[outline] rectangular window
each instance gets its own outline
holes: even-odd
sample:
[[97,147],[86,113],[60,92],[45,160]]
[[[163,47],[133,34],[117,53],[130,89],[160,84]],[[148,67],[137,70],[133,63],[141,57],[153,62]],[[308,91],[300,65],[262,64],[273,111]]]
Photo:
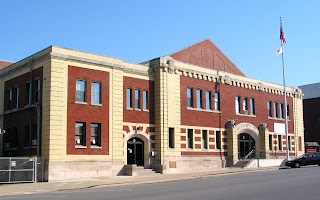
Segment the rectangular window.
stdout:
[[13,109],[13,90],[11,89],[10,88],[7,92],[8,102],[7,106],[7,110],[9,110]]
[[288,150],[291,151],[291,140],[289,135],[288,138]]
[[19,91],[19,87],[15,87],[14,90],[15,90],[14,94],[15,92],[15,108],[18,109],[19,107],[19,94],[20,96]]
[[197,108],[202,108],[202,90],[198,89],[196,90],[197,104]]
[[278,135],[278,150],[281,151],[282,151],[282,135]]
[[188,145],[187,148],[192,149],[193,149],[193,129],[188,129],[188,132],[187,135],[188,133],[187,137],[188,135],[187,140]]
[[241,113],[240,112],[240,96],[236,96],[235,99],[235,109],[237,114]]
[[25,126],[25,130],[24,134],[25,132],[24,137],[24,145],[25,147],[29,147],[30,145],[30,127],[29,126]]
[[252,98],[250,98],[250,113],[251,115],[255,115],[255,100]]
[[148,102],[149,104],[148,92],[149,91],[145,90],[143,92],[143,110],[149,110],[149,107]]
[[25,101],[25,105],[30,105],[31,100],[30,97],[31,97],[30,94],[30,82],[27,82],[26,85],[26,96],[24,97],[26,97]]
[[11,139],[11,146],[10,144],[11,148],[17,148],[17,128],[15,127],[12,128]]
[[246,97],[244,97],[243,100],[243,112],[244,114],[248,114],[248,100],[247,102],[248,98]]
[[193,107],[193,89],[191,88],[187,88],[187,107]]
[[34,80],[34,86],[33,84],[34,90],[34,103],[38,103],[40,100],[40,79],[36,79],[38,80]]
[[218,111],[220,111],[220,93],[219,92],[215,92],[214,95],[215,110]]
[[289,104],[287,104],[287,118],[289,119],[290,114],[289,111]]
[[271,134],[269,134],[269,150],[272,150],[272,144],[273,138]]
[[216,147],[217,149],[221,149],[221,132],[220,131],[216,131]]
[[168,143],[169,147],[170,148],[174,148],[174,128],[169,128],[169,145]]
[[284,116],[284,104],[282,103],[280,103],[280,118],[282,118],[283,120]]
[[211,110],[212,109],[211,104],[211,91],[206,91],[206,109]]
[[75,144],[78,145],[86,146],[86,124],[83,122],[76,122],[75,125]]
[[77,80],[76,83],[76,101],[79,102],[86,102],[86,81],[82,80]]
[[126,107],[128,108],[132,108],[132,89],[131,88],[127,88],[126,91]]
[[267,102],[268,112],[268,116],[271,117],[272,117],[272,102],[270,101]]
[[97,82],[92,82],[91,89],[91,103],[94,104],[101,104],[101,83]]
[[99,123],[91,123],[91,146],[101,146],[101,124]]
[[208,135],[207,130],[202,130],[202,148],[204,149],[208,149]]
[[135,89],[135,107],[136,109],[140,109],[141,108],[140,105],[140,89]]
[[279,118],[278,107],[278,103],[276,102],[274,102],[274,112],[275,116],[273,117]]
[[31,145],[33,146],[37,146],[37,124],[33,124],[32,127],[32,128],[31,132],[32,130],[31,135]]

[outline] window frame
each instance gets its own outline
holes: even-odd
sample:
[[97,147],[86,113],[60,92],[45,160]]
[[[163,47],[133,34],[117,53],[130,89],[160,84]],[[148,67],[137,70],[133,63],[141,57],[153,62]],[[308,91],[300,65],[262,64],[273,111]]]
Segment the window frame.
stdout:
[[[82,122],[79,121],[75,122],[75,146],[86,146],[86,122]],[[82,125],[81,128],[82,126],[81,130],[79,127],[79,133],[77,133],[77,125]],[[80,141],[79,142],[76,140],[80,139]],[[82,133],[81,131],[82,129]],[[78,137],[80,138],[77,138]]]
[[194,149],[194,143],[193,139],[194,135],[193,133],[193,129],[187,129],[187,148],[190,149]]
[[212,100],[211,96],[212,92],[208,90],[206,92],[206,109],[208,110],[212,110],[212,108],[211,101],[212,101],[211,98]]
[[168,148],[174,149],[175,147],[175,133],[174,128],[170,127],[169,126],[168,139]]
[[278,150],[281,151],[283,150],[282,139],[282,135],[278,135]]
[[240,106],[240,96],[235,96],[235,108],[236,114],[240,114],[241,111]]
[[203,108],[202,103],[202,90],[201,89],[197,89],[196,92],[196,104],[198,109],[202,109]]
[[147,110],[145,111],[149,110],[149,91],[147,90],[143,90],[143,110]]
[[221,145],[222,147],[221,142],[221,131],[215,131],[216,141],[216,149],[221,149]]
[[273,116],[272,113],[272,108],[273,110],[272,104],[273,106],[272,101],[268,101],[267,103],[268,113],[268,117],[272,117]]
[[128,108],[132,109],[133,108],[132,105],[133,107],[132,102],[132,88],[128,87],[127,89],[126,87],[126,106],[127,110]]
[[[92,81],[91,84],[91,104],[97,105],[101,105],[102,103],[102,94],[101,96],[102,91],[101,86],[102,86],[101,82],[97,81]],[[97,89],[93,86],[98,86],[98,91],[95,90]],[[97,99],[98,101],[95,100]]]
[[255,115],[255,99],[254,98],[250,98],[250,113],[251,115]]
[[137,88],[135,90],[135,95],[134,93],[135,99],[135,109],[137,110],[141,110],[141,99],[140,95],[141,97],[140,90],[141,89]]
[[35,79],[34,82],[34,87],[33,85],[34,89],[34,98],[33,103],[39,103],[40,101],[41,84],[41,82],[39,78],[37,79]]
[[219,92],[215,92],[214,95],[215,110],[218,111],[220,111],[220,93]]
[[[101,123],[91,123],[90,126],[90,146],[93,147],[101,147]],[[93,139],[94,140],[96,141],[94,145],[93,143]],[[95,126],[97,127],[92,127]]]
[[206,130],[202,130],[201,137],[201,145],[202,149],[208,149],[208,131]]
[[193,106],[193,88],[189,87],[187,89],[187,107],[188,107],[192,108]]
[[[76,102],[82,103],[86,103],[87,101],[86,96],[87,90],[86,92],[86,87],[87,85],[86,80],[81,79],[77,79],[76,82]],[[79,84],[79,90],[78,87],[78,83],[82,83],[85,85],[83,85],[84,87],[82,91],[81,88],[82,90],[81,86],[83,86]],[[78,99],[78,95],[82,95],[79,97]]]

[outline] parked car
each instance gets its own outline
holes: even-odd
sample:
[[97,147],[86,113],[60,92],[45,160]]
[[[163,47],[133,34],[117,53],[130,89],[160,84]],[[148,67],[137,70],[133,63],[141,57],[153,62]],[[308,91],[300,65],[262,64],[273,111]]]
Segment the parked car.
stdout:
[[292,168],[299,168],[300,166],[313,165],[319,165],[320,167],[320,152],[316,152],[314,153],[306,153],[297,158],[294,159],[286,162],[285,165]]

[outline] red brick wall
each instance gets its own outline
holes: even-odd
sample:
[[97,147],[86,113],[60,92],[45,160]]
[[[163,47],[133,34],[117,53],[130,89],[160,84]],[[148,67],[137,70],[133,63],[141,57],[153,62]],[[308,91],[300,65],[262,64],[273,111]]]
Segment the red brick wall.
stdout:
[[[74,66],[68,66],[68,91],[67,128],[67,154],[84,154],[89,155],[93,154],[98,155],[105,155],[109,154],[109,88],[109,84],[110,74],[106,72],[76,67]],[[86,140],[87,148],[75,148],[75,122],[86,122]],[[90,148],[90,123],[101,123],[101,148]],[[75,103],[76,99],[76,79],[86,80],[86,104],[81,104]],[[91,105],[91,85],[92,81],[97,81],[101,83],[101,106]]]
[[[123,120],[124,122],[139,123],[155,124],[154,117],[154,83],[155,82],[146,80],[129,77],[124,77],[123,84]],[[126,89],[131,87],[132,91],[132,109],[128,108],[126,108]],[[144,89],[148,91],[149,101],[149,110],[144,112],[143,107],[143,93]],[[135,103],[134,99],[135,89],[140,89],[140,108],[142,109],[136,109],[135,107]]]
[[[209,127],[219,127],[224,128],[227,121],[231,119],[235,120],[237,124],[244,122],[250,123],[257,127],[262,123],[267,123],[269,131],[273,133],[274,127],[274,122],[279,123],[284,123],[284,119],[268,119],[267,101],[282,103],[284,102],[284,97],[280,95],[263,92],[255,90],[232,86],[188,77],[181,76],[181,86],[180,90],[181,98],[181,125]],[[209,112],[205,112],[194,110],[187,110],[187,87],[193,87],[193,104],[196,108],[196,89],[202,89],[202,96],[203,108],[205,108],[205,90],[212,90],[212,96],[214,92],[219,91],[220,93],[220,113]],[[255,99],[255,117],[244,116],[236,115],[235,108],[235,96],[247,97]],[[287,100],[290,110],[289,132],[293,133],[293,119],[292,98],[288,96]],[[214,100],[213,96],[211,101],[212,105],[214,109]],[[240,106],[242,110],[242,100]],[[249,106],[249,99],[248,101],[248,108]]]
[[[25,126],[31,126],[32,128],[32,124],[36,124],[37,120],[37,113],[35,107],[30,109],[20,110],[18,112],[14,112],[9,114],[5,114],[3,120],[3,128],[6,130],[11,129],[16,126],[17,130],[17,148],[12,150],[4,150],[4,156],[27,156],[36,154],[36,146],[32,147],[25,147]],[[30,73],[26,73],[15,78],[9,80],[4,83],[4,110],[7,111],[7,104],[8,96],[7,90],[10,88],[19,87],[19,93],[18,108],[20,109],[25,107],[26,103],[26,83],[30,81]],[[40,89],[40,95],[39,104],[42,105],[43,71],[43,66],[33,71],[33,80],[39,79],[41,88]],[[31,113],[31,125],[30,124],[30,111]],[[6,133],[3,135],[10,134],[11,133]],[[14,101],[14,107],[16,105]]]

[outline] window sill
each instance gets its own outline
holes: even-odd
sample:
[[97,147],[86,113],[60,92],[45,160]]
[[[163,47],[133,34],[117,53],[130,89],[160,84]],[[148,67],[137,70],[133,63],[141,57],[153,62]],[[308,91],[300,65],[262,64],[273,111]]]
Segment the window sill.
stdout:
[[102,104],[96,103],[91,103],[92,106],[102,106]]
[[17,147],[13,147],[15,148],[11,148],[10,150],[17,150]]
[[137,109],[133,109],[136,111],[143,111],[139,108]]
[[77,101],[74,103],[78,104],[87,105],[87,102],[81,102]]
[[76,145],[75,144],[75,148],[78,149],[86,149],[87,147],[88,146]]
[[[278,118],[272,117],[268,117],[268,119],[274,120],[285,121],[285,119],[283,118]],[[287,120],[290,121],[290,119]]]
[[208,112],[217,113],[221,113],[221,111],[217,110],[205,109],[199,108],[187,107],[187,110],[191,110],[203,112]]
[[134,110],[133,109],[132,107],[126,107],[126,109],[130,110]]
[[142,109],[144,110],[142,111],[149,112],[149,110],[147,109]]
[[237,116],[242,116],[251,117],[255,118],[256,116],[257,115],[248,114],[244,114],[236,113]]
[[95,149],[102,149],[102,147],[100,146],[92,146],[94,145],[90,146],[90,148]]

